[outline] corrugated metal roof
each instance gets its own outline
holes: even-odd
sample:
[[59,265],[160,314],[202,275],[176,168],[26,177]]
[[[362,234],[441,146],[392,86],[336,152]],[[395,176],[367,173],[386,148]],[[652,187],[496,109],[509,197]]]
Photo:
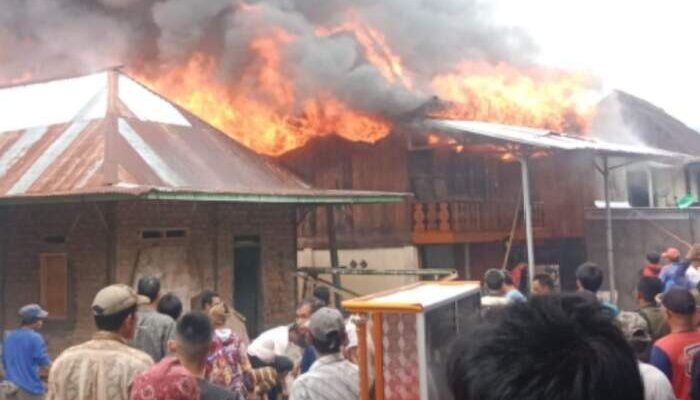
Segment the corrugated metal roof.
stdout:
[[615,156],[660,158],[687,157],[691,156],[674,153],[644,145],[632,145],[609,142],[594,138],[554,132],[547,130],[521,127],[475,121],[447,120],[436,119],[428,121],[428,125],[433,128],[449,132],[456,132],[462,134],[471,134],[494,139],[501,142],[518,144],[549,149],[588,151]]
[[81,77],[0,89],[0,201],[15,202],[25,199],[38,200],[59,197],[66,199],[94,196],[103,199],[129,197],[230,201],[326,203],[333,202],[377,202],[401,200],[405,195],[400,193],[342,191],[331,191],[312,188],[291,174],[180,108],[147,89],[123,73],[115,71],[97,73]]

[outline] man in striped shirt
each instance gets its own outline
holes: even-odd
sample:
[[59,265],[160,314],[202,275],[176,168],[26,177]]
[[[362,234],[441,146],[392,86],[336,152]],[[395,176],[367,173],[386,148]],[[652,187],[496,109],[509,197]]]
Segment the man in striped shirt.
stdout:
[[359,400],[359,374],[357,366],[346,360],[341,353],[342,347],[345,343],[347,338],[343,317],[339,311],[328,307],[324,307],[314,313],[311,317],[309,324],[309,338],[317,354],[317,359],[306,374],[301,375],[292,385],[290,400]]

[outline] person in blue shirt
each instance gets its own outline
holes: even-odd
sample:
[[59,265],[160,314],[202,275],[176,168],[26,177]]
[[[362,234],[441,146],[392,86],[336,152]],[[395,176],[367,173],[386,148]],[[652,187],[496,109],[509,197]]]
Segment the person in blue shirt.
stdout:
[[36,304],[29,304],[20,308],[19,312],[21,327],[10,332],[4,340],[2,360],[7,380],[15,384],[19,390],[17,399],[42,399],[45,393],[45,388],[40,377],[47,376],[51,361],[48,354],[45,339],[36,331],[42,328],[44,320],[48,317],[48,313]]
[[523,293],[515,287],[512,275],[510,271],[504,270],[504,284],[505,296],[511,303],[524,302],[527,300]]

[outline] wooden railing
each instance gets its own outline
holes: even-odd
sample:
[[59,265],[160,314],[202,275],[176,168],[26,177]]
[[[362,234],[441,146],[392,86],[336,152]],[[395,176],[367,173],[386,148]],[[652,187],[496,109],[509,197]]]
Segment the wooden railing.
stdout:
[[[516,202],[490,201],[452,201],[450,202],[432,202],[414,203],[413,210],[413,231],[417,233],[422,232],[509,232],[512,226],[514,214],[518,206]],[[544,227],[545,221],[544,208],[541,203],[533,203],[532,209],[533,228]],[[522,208],[518,217],[522,218]]]

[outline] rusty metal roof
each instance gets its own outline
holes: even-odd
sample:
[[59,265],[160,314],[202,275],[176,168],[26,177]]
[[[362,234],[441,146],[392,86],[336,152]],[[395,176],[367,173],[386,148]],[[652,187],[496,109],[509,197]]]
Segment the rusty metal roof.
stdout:
[[59,198],[69,202],[77,198],[110,199],[134,197],[162,199],[257,202],[318,203],[363,203],[401,201],[406,195],[398,193],[323,190],[311,187],[291,174],[143,86],[121,71],[106,71],[80,77],[6,88],[0,90],[0,202],[40,201]]
[[622,157],[632,157],[670,159],[677,158],[684,159],[692,156],[667,151],[657,148],[640,144],[635,145],[618,143],[602,140],[598,138],[586,137],[540,129],[521,127],[476,121],[448,120],[433,119],[427,122],[428,126],[447,132],[455,132],[461,134],[469,134],[483,137],[500,142],[518,144],[541,148],[571,151],[588,151],[598,154],[604,154]]

